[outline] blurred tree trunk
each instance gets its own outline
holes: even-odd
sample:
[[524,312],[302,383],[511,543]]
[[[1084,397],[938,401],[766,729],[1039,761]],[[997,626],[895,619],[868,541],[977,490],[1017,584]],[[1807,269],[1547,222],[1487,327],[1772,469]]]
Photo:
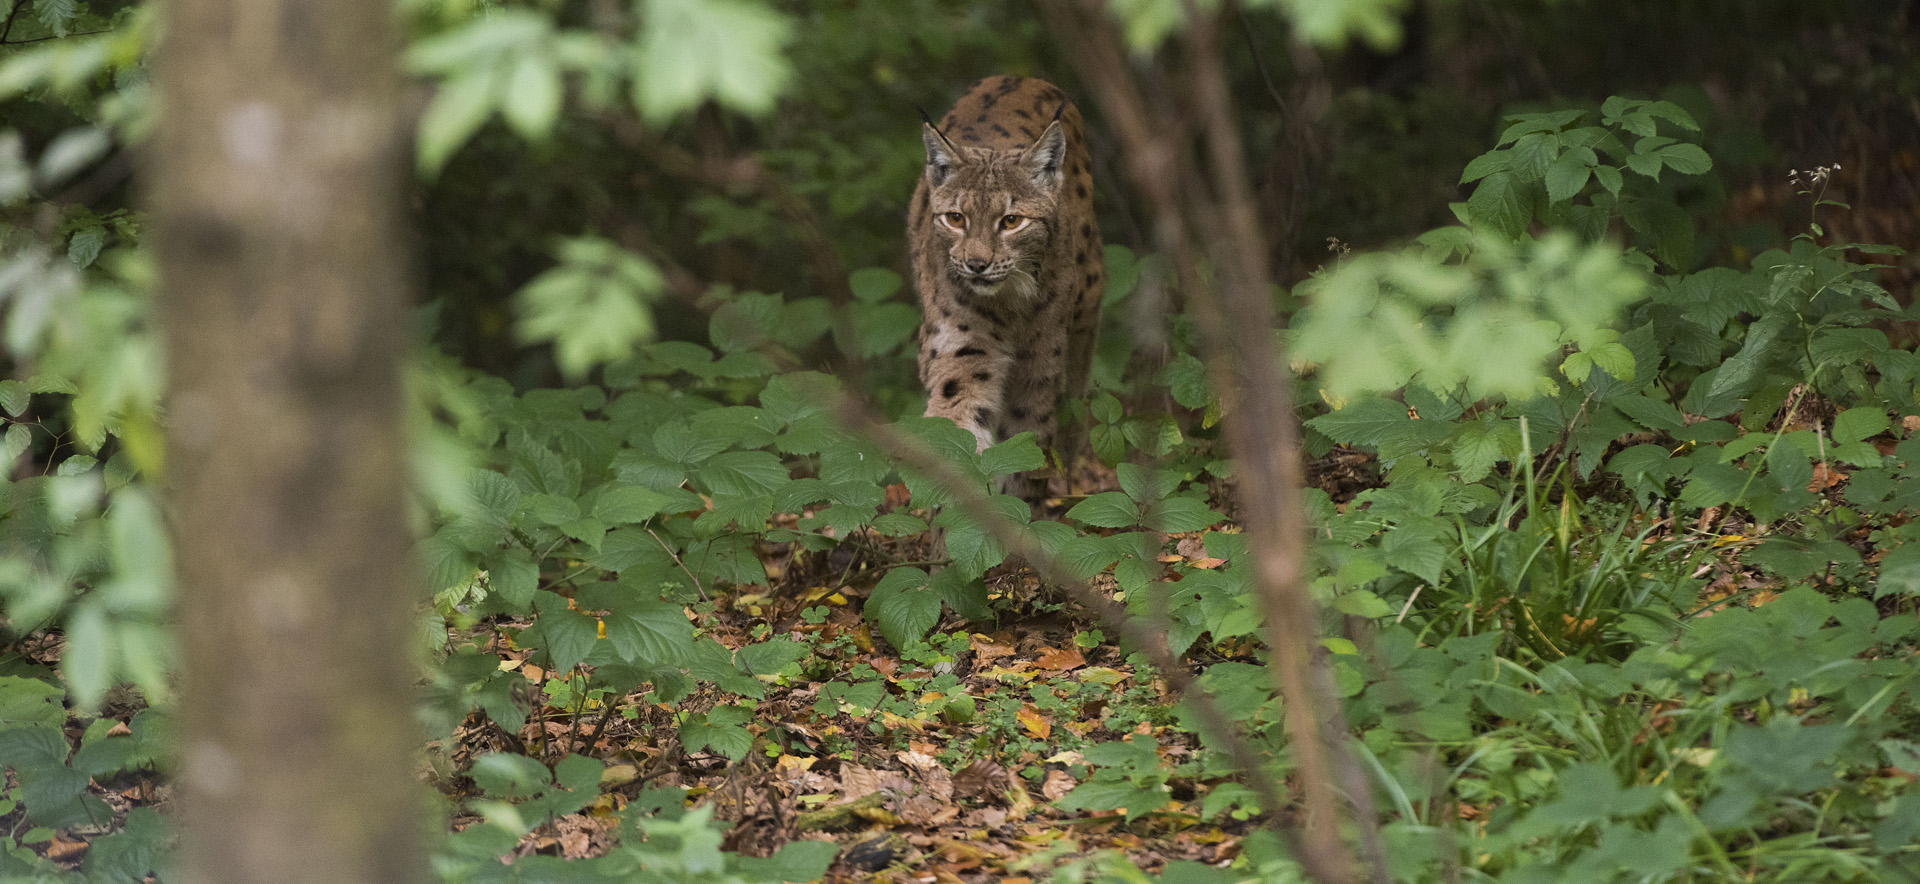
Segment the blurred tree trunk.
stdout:
[[149,168],[169,371],[168,480],[179,565],[185,702],[182,741],[182,879],[192,882],[405,882],[423,879],[422,810],[411,758],[416,597],[403,498],[407,486],[401,374],[406,281],[398,200],[405,174],[392,10],[379,0],[171,0],[157,76],[162,115]]

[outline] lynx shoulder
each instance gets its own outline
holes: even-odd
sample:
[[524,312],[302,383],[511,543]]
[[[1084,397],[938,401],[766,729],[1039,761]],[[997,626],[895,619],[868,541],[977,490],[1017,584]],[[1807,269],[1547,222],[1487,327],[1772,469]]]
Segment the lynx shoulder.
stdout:
[[[927,415],[948,417],[973,434],[981,448],[1028,430],[1035,431],[1042,446],[1068,465],[1080,446],[1079,432],[1066,439],[1055,413],[1062,398],[1085,395],[1105,281],[1101,239],[1092,208],[1092,180],[1081,115],[1060,89],[1040,79],[999,76],[977,81],[936,126],[923,127],[926,166],[911,201],[908,222],[910,263],[923,314],[918,370],[929,395]],[[1038,471],[1017,477],[1005,490],[1033,501],[1047,494],[1045,473]]]

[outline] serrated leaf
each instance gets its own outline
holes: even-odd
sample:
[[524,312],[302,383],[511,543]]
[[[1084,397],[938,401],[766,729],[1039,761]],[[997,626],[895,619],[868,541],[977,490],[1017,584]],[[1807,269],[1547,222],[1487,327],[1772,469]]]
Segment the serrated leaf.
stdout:
[[1373,397],[1348,404],[1343,408],[1307,421],[1308,426],[1339,443],[1354,445],[1375,445],[1399,435],[1410,421],[1405,406],[1382,397]]
[[907,567],[892,570],[875,586],[867,601],[865,609],[867,616],[879,626],[884,636],[898,649],[925,636],[939,620],[942,603],[940,596],[930,588],[930,577],[918,568]]
[[770,493],[790,480],[788,469],[775,455],[766,451],[730,451],[716,455],[704,462],[699,469],[698,476],[711,492],[718,496],[750,496]]
[[1895,547],[1882,558],[1875,593],[1875,599],[1888,595],[1900,595],[1907,596],[1920,595],[1920,542],[1907,542]]
[[1623,175],[1617,167],[1601,164],[1593,167],[1592,172],[1595,180],[1599,182],[1611,195],[1618,197],[1623,185]]
[[1181,353],[1169,362],[1158,375],[1157,382],[1166,386],[1176,402],[1184,407],[1196,409],[1206,407],[1213,399],[1206,366],[1192,354]]
[[1136,503],[1123,492],[1110,492],[1096,494],[1074,506],[1067,513],[1068,517],[1096,527],[1110,528],[1129,527],[1140,523],[1141,515]]
[[1861,441],[1878,434],[1891,426],[1887,412],[1879,408],[1867,407],[1849,408],[1834,417],[1832,432],[1832,438],[1838,445]]
[[594,506],[593,516],[610,525],[632,524],[644,522],[661,512],[671,502],[667,496],[651,489],[639,486],[626,485],[607,488],[601,493]]
[[1168,533],[1182,533],[1202,530],[1224,519],[1222,515],[1211,510],[1203,500],[1186,497],[1171,497],[1148,506],[1144,525],[1153,530]]
[[1476,225],[1498,232],[1510,239],[1518,238],[1532,218],[1526,188],[1509,172],[1497,172],[1482,180],[1468,199],[1468,211]]
[[1046,460],[1033,436],[1028,433],[1021,433],[1013,438],[991,446],[981,453],[980,460],[981,469],[989,476],[998,477],[1045,467]]
[[580,663],[590,652],[599,635],[599,625],[595,618],[570,609],[565,599],[551,592],[542,590],[535,593],[534,604],[537,614],[534,624],[523,635],[531,634],[537,638],[534,646],[546,651],[545,661],[552,670],[564,672]]
[[1683,174],[1697,175],[1707,173],[1713,166],[1708,154],[1695,144],[1677,143],[1660,148],[1658,155],[1665,166]]
[[563,246],[563,264],[537,277],[516,294],[517,334],[524,343],[552,343],[556,363],[567,377],[577,379],[597,364],[628,357],[636,344],[654,336],[654,320],[647,303],[664,288],[665,278],[645,259],[601,240],[572,240]]
[[680,666],[686,658],[686,650],[694,640],[693,628],[680,607],[658,599],[622,599],[604,619],[608,640],[623,662],[648,668]]
[[1643,395],[1628,395],[1606,400],[1630,418],[1649,429],[1669,431],[1677,431],[1685,424],[1685,418],[1679,409],[1670,403],[1659,401]]
[[84,268],[92,265],[100,253],[106,241],[107,233],[104,228],[90,227],[75,232],[69,242],[68,259],[77,266]]
[[1592,174],[1590,164],[1582,161],[1570,152],[1558,157],[1546,170],[1545,181],[1549,203],[1556,203],[1570,200],[1582,190]]
[[489,605],[504,612],[517,614],[528,610],[539,587],[539,567],[530,554],[522,550],[509,550],[489,559],[487,569],[489,586],[494,596]]
[[1505,150],[1495,150],[1476,157],[1467,164],[1458,183],[1469,183],[1486,177],[1494,173],[1506,171],[1511,168],[1513,155]]
[[15,379],[0,380],[0,410],[4,410],[7,415],[17,418],[25,412],[29,403],[31,392],[27,384]]

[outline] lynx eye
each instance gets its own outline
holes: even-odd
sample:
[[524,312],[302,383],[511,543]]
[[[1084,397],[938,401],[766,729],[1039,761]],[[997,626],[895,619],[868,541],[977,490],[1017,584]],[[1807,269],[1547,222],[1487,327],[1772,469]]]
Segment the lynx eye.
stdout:
[[941,216],[944,221],[951,226],[957,229],[965,229],[966,225],[966,217],[963,213],[957,212],[946,212]]
[[1027,224],[1029,219],[1023,216],[1015,215],[1007,215],[1000,218],[999,225],[1001,230],[1010,232],[1019,229]]

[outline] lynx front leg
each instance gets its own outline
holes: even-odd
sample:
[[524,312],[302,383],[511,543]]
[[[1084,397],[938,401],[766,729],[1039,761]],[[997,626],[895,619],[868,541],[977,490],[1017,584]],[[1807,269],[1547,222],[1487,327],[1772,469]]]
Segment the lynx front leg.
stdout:
[[964,317],[943,317],[929,320],[923,325],[919,358],[921,381],[929,394],[926,415],[946,417],[975,436],[978,450],[983,450],[999,440],[994,431],[1005,403],[1005,384],[1013,356],[1003,342],[983,329],[983,324]]

